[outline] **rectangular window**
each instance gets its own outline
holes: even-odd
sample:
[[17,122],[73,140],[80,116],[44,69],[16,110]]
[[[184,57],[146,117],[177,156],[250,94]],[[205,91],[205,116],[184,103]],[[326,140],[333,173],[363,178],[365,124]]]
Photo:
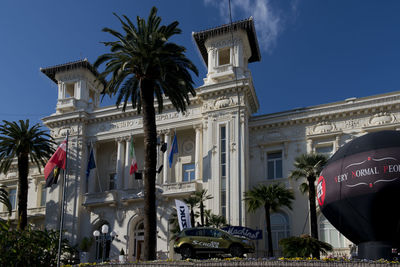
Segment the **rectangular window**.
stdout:
[[116,173],[111,173],[109,176],[109,190],[113,190],[116,189],[116,181],[117,177]]
[[41,188],[41,193],[40,206],[45,206],[46,204],[46,192],[47,190],[44,183],[43,185],[42,183]]
[[220,181],[220,191],[221,203],[220,201],[221,207],[221,215],[225,217],[226,217],[226,181],[227,175],[226,177],[227,160],[226,155],[227,157],[226,140],[226,126],[221,126],[220,129]]
[[195,180],[195,164],[193,163],[189,163],[191,164],[184,164],[183,167],[183,181],[186,182],[192,181]]
[[315,152],[319,154],[322,154],[328,157],[330,157],[332,155],[333,151],[333,144],[331,144],[329,145],[319,146],[315,148]]
[[267,178],[270,179],[278,179],[283,177],[282,164],[282,153],[281,151],[279,152],[267,153]]
[[16,204],[17,200],[16,196],[17,190],[16,188],[13,188],[8,191],[8,195],[10,203],[11,203],[12,209],[13,210],[17,209],[16,208]]
[[229,64],[230,64],[230,48],[228,47],[229,48],[225,48],[218,50],[218,66]]

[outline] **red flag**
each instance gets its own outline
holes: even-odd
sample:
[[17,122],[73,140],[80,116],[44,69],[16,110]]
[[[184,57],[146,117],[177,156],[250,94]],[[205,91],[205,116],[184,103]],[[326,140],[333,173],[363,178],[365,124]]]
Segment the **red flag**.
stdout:
[[133,135],[131,138],[130,149],[130,153],[132,160],[130,168],[130,170],[129,174],[131,175],[136,172],[137,172],[138,168],[136,159],[134,147],[133,140]]
[[56,184],[57,182],[58,177],[59,173],[59,168],[61,168],[65,170],[66,162],[66,151],[67,139],[65,139],[59,146],[56,151],[50,159],[46,165],[44,169],[44,173],[46,182],[46,187],[50,187],[52,184]]

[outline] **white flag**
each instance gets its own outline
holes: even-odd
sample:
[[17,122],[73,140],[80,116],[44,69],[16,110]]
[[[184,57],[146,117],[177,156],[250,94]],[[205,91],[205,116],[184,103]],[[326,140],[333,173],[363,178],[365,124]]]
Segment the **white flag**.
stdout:
[[185,203],[181,201],[176,199],[175,201],[176,205],[178,220],[180,228],[181,231],[186,228],[191,228],[190,216],[190,212],[188,207]]

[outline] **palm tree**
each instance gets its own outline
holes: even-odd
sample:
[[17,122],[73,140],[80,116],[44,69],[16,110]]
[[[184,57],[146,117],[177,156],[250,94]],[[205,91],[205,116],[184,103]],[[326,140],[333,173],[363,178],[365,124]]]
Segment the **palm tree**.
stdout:
[[178,112],[184,112],[189,103],[189,93],[195,97],[194,83],[191,77],[189,70],[198,75],[198,70],[194,65],[185,55],[185,48],[174,43],[168,42],[169,37],[181,33],[177,20],[166,26],[160,26],[161,18],[157,16],[157,9],[153,6],[147,20],[137,17],[137,26],[134,25],[128,17],[123,16],[124,20],[116,15],[122,25],[123,33],[105,27],[103,31],[112,34],[117,40],[110,42],[104,42],[104,45],[110,47],[111,52],[101,55],[94,64],[96,68],[105,63],[105,69],[100,75],[100,80],[106,80],[108,76],[111,76],[103,91],[103,94],[118,95],[116,102],[117,108],[123,101],[123,111],[125,111],[129,98],[132,103],[132,108],[137,108],[138,113],[143,112],[144,145],[145,155],[144,178],[145,182],[144,187],[145,192],[144,201],[144,242],[145,260],[156,260],[156,232],[155,179],[156,173],[157,137],[155,117],[155,98],[157,99],[158,113],[162,113],[164,97],[168,97]]
[[274,184],[267,185],[261,184],[246,192],[245,193],[244,201],[246,201],[248,205],[248,212],[255,212],[258,208],[264,207],[265,213],[266,224],[268,236],[268,256],[273,258],[273,252],[271,231],[271,227],[270,214],[277,211],[282,207],[287,207],[291,210],[291,205],[294,198],[294,194],[292,190],[286,189],[284,185],[280,183],[272,183]]
[[[311,236],[316,239],[318,239],[318,228],[316,208],[316,201],[315,199],[316,195],[315,184],[316,180],[323,168],[327,161],[327,156],[320,154],[316,154],[303,154],[295,158],[294,167],[296,168],[289,174],[289,178],[297,180],[303,178],[307,179],[305,183],[300,184],[299,188],[302,193],[305,194],[308,192],[309,202],[310,218],[311,230]],[[320,256],[320,252],[316,250],[313,256],[317,258],[321,257]]]
[[221,215],[219,215],[211,214],[209,220],[209,226],[217,228],[221,228],[227,225],[227,222],[225,217]]
[[199,204],[200,199],[196,196],[194,195],[184,199],[184,202],[190,206],[190,210],[191,226],[194,227],[195,227],[195,217],[196,215],[194,211],[194,208],[198,206]]
[[308,257],[312,254],[317,250],[325,254],[329,251],[333,251],[333,247],[328,243],[315,239],[308,235],[302,235],[299,237],[295,237],[295,236],[287,238],[282,239],[278,242],[282,248],[282,250],[284,257],[292,258],[296,257],[300,257],[304,258]]
[[9,215],[11,215],[12,209],[12,207],[10,201],[8,197],[8,193],[6,189],[5,190],[5,186],[1,186],[0,189],[0,203],[4,204],[7,208],[8,209]]
[[0,127],[0,172],[6,174],[9,170],[15,158],[17,159],[18,175],[18,191],[17,195],[18,201],[18,228],[23,230],[27,224],[27,205],[28,187],[29,159],[40,171],[42,166],[44,166],[54,151],[53,146],[54,142],[46,131],[42,130],[39,124],[30,127],[29,120],[19,120],[19,124],[16,122],[11,122],[3,120],[3,124]]
[[200,213],[201,225],[204,226],[204,203],[205,201],[214,198],[210,195],[207,195],[207,189],[203,189],[199,191],[197,191],[196,190],[195,195],[199,200],[199,205]]

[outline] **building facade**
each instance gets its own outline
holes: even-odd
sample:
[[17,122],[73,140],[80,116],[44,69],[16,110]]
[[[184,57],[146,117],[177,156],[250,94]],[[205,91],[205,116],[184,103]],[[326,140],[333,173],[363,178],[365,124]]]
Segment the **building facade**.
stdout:
[[[255,213],[248,213],[243,198],[244,192],[258,185],[279,182],[294,190],[296,198],[292,210],[284,208],[271,216],[274,251],[279,254],[278,242],[281,238],[309,233],[308,199],[298,191],[299,182],[288,180],[295,159],[299,154],[315,152],[331,155],[344,144],[357,137],[372,131],[400,128],[400,93],[396,92],[363,98],[351,98],[344,101],[259,116],[254,116],[259,106],[248,64],[261,59],[252,18],[192,34],[194,39],[208,69],[203,85],[196,89],[197,95],[191,98],[191,104],[185,113],[177,113],[170,102],[166,100],[163,113],[156,115],[157,129],[160,142],[158,149],[158,165],[164,167],[157,175],[157,253],[160,258],[180,258],[173,253],[169,220],[175,208],[175,199],[181,199],[189,196],[197,190],[206,189],[213,198],[205,203],[207,209],[211,209],[212,213],[224,216],[230,225],[244,226],[263,230],[263,239],[256,242],[257,249],[256,256],[265,256],[267,249],[265,218],[263,209]],[[137,112],[128,106],[125,113],[113,106],[99,107],[99,98],[104,85],[96,79],[98,73],[86,59],[43,69],[43,73],[58,85],[58,96],[55,112],[42,120],[58,143],[69,133],[68,155],[68,169],[64,229],[72,244],[79,244],[84,237],[90,237],[105,224],[118,235],[109,245],[109,258],[117,258],[122,247],[131,260],[141,258],[143,251],[143,182],[138,175],[128,174],[131,161],[130,144],[132,137],[139,171],[144,167],[144,154],[142,119]],[[32,168],[30,173],[28,211],[29,221],[35,225],[55,229],[59,227],[61,193],[60,184],[45,189],[43,174]],[[332,244],[337,254],[348,253],[350,244],[320,213],[319,218],[320,239]],[[0,183],[7,186],[15,209],[17,172],[15,167],[6,175],[1,174]],[[169,168],[168,155],[174,135],[178,138],[178,152]],[[96,167],[87,178],[86,172],[90,148],[93,148]],[[96,243],[90,250],[90,261],[99,257],[100,244]],[[167,143],[167,152],[161,152],[161,143]],[[4,209],[0,215],[3,219],[8,217]],[[16,219],[14,210],[10,219]]]

